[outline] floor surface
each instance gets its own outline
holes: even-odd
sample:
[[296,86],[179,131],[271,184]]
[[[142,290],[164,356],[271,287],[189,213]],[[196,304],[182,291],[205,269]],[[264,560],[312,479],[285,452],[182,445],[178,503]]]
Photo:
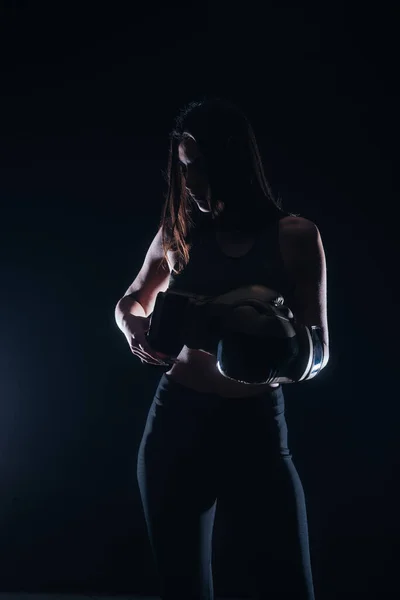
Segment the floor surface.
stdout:
[[[115,596],[94,595],[64,594],[49,594],[31,593],[33,594],[25,593],[0,593],[0,600],[160,600],[160,597],[156,596],[121,595]],[[215,600],[241,600],[237,598],[223,598],[216,597]]]

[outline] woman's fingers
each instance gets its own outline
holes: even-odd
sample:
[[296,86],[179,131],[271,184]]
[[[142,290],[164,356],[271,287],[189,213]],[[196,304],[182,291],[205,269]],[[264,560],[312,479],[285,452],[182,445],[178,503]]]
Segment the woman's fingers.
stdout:
[[142,350],[138,350],[138,348],[137,347],[133,348],[131,346],[131,350],[133,354],[139,358],[143,363],[143,361],[152,364],[156,365],[167,366],[167,363],[158,359],[147,353]]
[[157,360],[151,358],[142,354],[137,353],[133,353],[140,359],[142,363],[146,363],[159,366],[166,366],[166,363],[161,362]]
[[141,343],[138,344],[139,349],[143,352],[145,356],[150,358],[151,359],[156,361],[160,361],[160,359],[152,353],[150,348],[146,345]]

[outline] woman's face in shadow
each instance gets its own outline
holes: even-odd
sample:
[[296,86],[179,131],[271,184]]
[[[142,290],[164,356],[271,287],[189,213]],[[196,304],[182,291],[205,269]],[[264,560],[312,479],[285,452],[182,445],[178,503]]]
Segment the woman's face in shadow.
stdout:
[[182,173],[185,179],[185,187],[189,195],[196,203],[200,211],[207,213],[211,212],[210,203],[210,192],[207,172],[204,158],[195,140],[190,134],[186,134],[178,148],[179,158],[179,165]]

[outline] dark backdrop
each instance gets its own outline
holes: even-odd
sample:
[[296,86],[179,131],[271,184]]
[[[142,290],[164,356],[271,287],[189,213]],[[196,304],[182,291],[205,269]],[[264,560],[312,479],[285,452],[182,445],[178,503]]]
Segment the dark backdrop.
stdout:
[[[324,241],[328,270],[328,310],[331,345],[329,366],[320,378],[302,385],[285,387],[290,444],[306,492],[315,583],[319,599],[394,597],[400,593],[395,556],[399,552],[398,479],[399,470],[398,315],[398,200],[397,169],[398,148],[397,39],[399,18],[390,5],[282,5],[280,9],[247,2],[235,11],[232,5],[192,3],[145,7],[127,3],[58,2],[5,2],[0,10],[1,101],[0,176],[1,223],[0,370],[0,590],[156,592],[157,586],[136,481],[136,455],[149,406],[161,372],[133,357],[114,321],[114,306],[135,276],[157,227],[165,189],[161,170],[166,167],[169,131],[178,108],[205,93],[226,94],[240,102],[252,121],[267,167],[267,177],[287,209],[315,221]],[[240,569],[240,544],[222,548],[224,534],[215,523],[216,593],[246,591],[246,581]]]

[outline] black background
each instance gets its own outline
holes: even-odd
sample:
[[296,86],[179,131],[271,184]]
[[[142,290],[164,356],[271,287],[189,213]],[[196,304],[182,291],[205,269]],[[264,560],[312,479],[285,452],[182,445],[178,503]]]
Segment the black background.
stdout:
[[[5,591],[95,591],[156,593],[156,581],[135,478],[136,455],[148,409],[161,372],[133,357],[114,321],[114,306],[138,272],[157,227],[165,189],[162,173],[167,161],[168,135],[178,108],[206,93],[227,95],[241,104],[253,124],[273,190],[283,198],[285,208],[313,220],[320,228],[327,259],[331,363],[319,378],[299,386],[285,386],[290,445],[307,496],[311,547],[317,598],[391,598],[400,595],[396,556],[399,552],[398,479],[399,470],[398,315],[398,61],[398,14],[390,4],[279,4],[279,8],[248,2],[235,9],[232,4],[214,3],[155,4],[66,2],[3,2],[0,11],[1,99],[0,175],[1,225],[0,366],[0,590]],[[223,548],[224,533],[216,527],[216,593],[237,593],[247,585],[240,568],[240,548]]]

